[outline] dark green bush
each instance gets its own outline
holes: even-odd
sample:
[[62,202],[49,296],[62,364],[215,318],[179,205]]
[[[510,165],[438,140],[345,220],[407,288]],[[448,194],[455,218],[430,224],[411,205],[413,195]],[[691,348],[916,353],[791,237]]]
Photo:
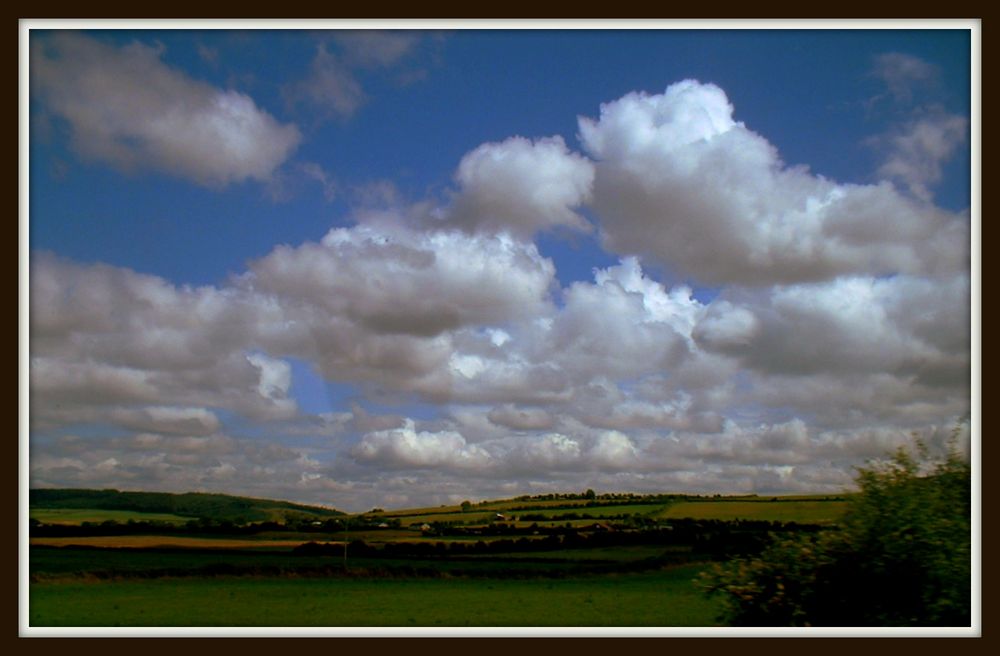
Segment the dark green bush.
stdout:
[[902,448],[889,461],[860,469],[857,481],[860,492],[850,500],[848,513],[837,528],[777,541],[757,557],[737,559],[714,567],[701,581],[710,594],[722,595],[726,603],[725,622],[735,626],[969,626],[971,622],[971,468],[952,446],[944,460],[929,463],[926,449],[918,442],[915,455]]

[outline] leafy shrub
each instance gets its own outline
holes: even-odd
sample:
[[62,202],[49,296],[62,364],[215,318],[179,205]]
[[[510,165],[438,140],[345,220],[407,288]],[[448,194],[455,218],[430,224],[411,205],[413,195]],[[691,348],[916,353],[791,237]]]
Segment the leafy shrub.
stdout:
[[848,512],[837,528],[777,541],[757,557],[737,559],[714,567],[701,579],[709,594],[722,594],[726,607],[725,622],[737,626],[969,626],[971,621],[971,469],[952,445],[947,456],[937,463],[928,461],[926,448],[918,442],[915,457],[909,450],[899,449],[890,461],[860,469],[856,480],[861,492],[850,500]]

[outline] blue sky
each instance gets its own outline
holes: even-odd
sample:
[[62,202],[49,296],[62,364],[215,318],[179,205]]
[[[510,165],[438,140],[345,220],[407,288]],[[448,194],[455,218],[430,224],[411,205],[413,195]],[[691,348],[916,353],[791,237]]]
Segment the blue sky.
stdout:
[[851,466],[920,430],[937,440],[970,413],[971,49],[971,30],[931,30],[505,30],[30,30],[29,177],[32,485],[245,492],[360,509],[562,489],[722,491],[825,491],[850,485]]

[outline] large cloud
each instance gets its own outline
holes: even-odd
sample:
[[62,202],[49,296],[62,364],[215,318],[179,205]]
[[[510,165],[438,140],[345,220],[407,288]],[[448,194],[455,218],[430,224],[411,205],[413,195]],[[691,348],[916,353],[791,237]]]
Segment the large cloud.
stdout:
[[418,232],[363,225],[331,230],[320,243],[307,243],[295,248],[279,246],[271,254],[250,264],[253,288],[299,302],[360,323],[375,333],[432,336],[463,325],[503,322],[532,315],[543,309],[554,274],[552,262],[542,257],[534,245],[520,243],[503,236],[470,236],[457,232]]
[[221,90],[191,78],[161,62],[159,50],[136,42],[120,49],[80,34],[60,32],[33,40],[30,60],[32,91],[48,111],[66,121],[70,125],[73,148],[83,157],[104,162],[126,171],[150,169],[176,175],[210,187],[219,187],[249,179],[266,182],[297,146],[302,136],[294,125],[282,124],[257,106],[251,98],[234,90]]
[[[202,436],[170,435],[140,432],[126,437],[81,437],[70,434],[50,443],[35,441],[30,466],[33,487],[111,487],[119,489],[152,490],[178,492],[223,490],[228,493],[273,498],[301,498],[303,493],[300,481],[320,468],[320,463],[310,457],[306,451],[273,443],[261,443],[217,433]],[[325,503],[328,499],[316,495],[314,502]]]
[[[389,230],[365,225],[331,231],[322,242],[279,248],[251,265],[251,270],[226,287],[178,288],[159,278],[104,265],[82,266],[40,253],[34,256],[31,273],[32,391],[40,409],[32,418],[41,425],[64,422],[87,406],[114,408],[144,404],[219,407],[257,418],[280,418],[294,415],[289,364],[279,358],[294,356],[310,361],[328,378],[367,384],[386,392],[416,392],[435,399],[449,398],[462,372],[452,369],[457,350],[453,340],[462,329],[524,321],[551,311],[548,295],[554,279],[553,265],[532,246],[501,235],[470,235],[459,232],[416,233],[400,228]],[[97,413],[102,419],[127,417],[109,410]],[[503,333],[499,327],[486,330],[498,340]]]
[[538,231],[558,226],[565,226],[580,230],[590,230],[590,224],[573,210],[589,200],[594,174],[592,162],[569,150],[560,136],[533,141],[520,137],[513,137],[502,142],[484,144],[464,156],[454,177],[460,187],[448,217],[448,222],[470,230],[505,231],[528,238]]
[[575,373],[584,372],[589,377],[598,372],[613,378],[632,377],[665,369],[677,364],[688,352],[690,332],[702,305],[692,297],[692,291],[686,287],[678,287],[668,292],[662,285],[646,277],[636,258],[626,258],[617,266],[595,271],[595,284],[575,283],[565,292],[565,305],[552,328],[553,358],[561,359],[565,368]]
[[36,254],[31,263],[30,333],[31,341],[30,385],[33,423],[44,425],[91,421],[107,421],[131,428],[177,433],[184,426],[197,435],[218,427],[209,407],[225,408],[258,419],[284,418],[296,413],[296,403],[289,398],[288,365],[254,350],[255,335],[277,319],[251,297],[229,289],[176,287],[159,278],[104,265],[82,266],[47,254]]
[[[595,283],[575,283],[563,291],[561,308],[509,325],[501,335],[494,331],[462,331],[453,337],[454,352],[448,361],[452,371],[452,400],[477,403],[566,403],[604,383],[624,379],[634,381],[683,364],[692,355],[691,331],[702,309],[689,288],[679,287],[669,291],[644,275],[636,258],[628,258],[618,265],[595,272]],[[496,415],[500,422],[520,423],[516,416],[504,411]]]
[[900,276],[886,279],[864,277],[844,278],[820,285],[797,285],[775,288],[761,304],[735,306],[723,300],[714,305],[694,333],[702,345],[740,356],[746,364],[757,370],[775,373],[806,374],[892,373],[917,377],[931,384],[957,381],[968,375],[970,346],[969,281],[964,275],[945,281]]
[[154,363],[160,369],[196,368],[219,353],[219,344],[244,344],[252,330],[251,316],[258,311],[245,297],[231,290],[221,290],[214,287],[177,287],[161,278],[107,265],[82,265],[44,253],[35,253],[30,264],[31,289],[30,323],[33,354],[78,356],[84,352],[92,359],[110,364],[142,368]]
[[733,119],[733,107],[720,87],[689,80],[672,85],[661,95],[633,93],[601,106],[600,119],[580,118],[580,135],[586,150],[597,160],[594,196],[606,245],[617,252],[638,254],[654,259],[671,270],[712,284],[770,284],[821,280],[848,273],[880,274],[955,271],[968,266],[968,219],[901,196],[887,183],[871,186],[837,184],[800,167],[785,167],[771,143]]
[[971,372],[970,286],[965,274],[944,279],[903,276],[889,278],[851,277],[820,284],[777,287],[765,294],[749,296],[736,303],[721,299],[713,302],[692,333],[702,348],[736,358],[742,370],[744,400],[770,408],[786,407],[822,426],[892,425],[914,427],[952,420],[969,411]]
[[549,292],[554,280],[553,263],[540,255],[536,247],[501,235],[471,235],[457,231],[416,232],[396,226],[362,224],[349,229],[334,229],[319,243],[307,243],[297,247],[277,247],[271,254],[252,263],[239,285],[258,296],[265,296],[281,309],[286,328],[260,336],[267,350],[311,359],[330,378],[370,383],[384,390],[415,392],[438,401],[449,399],[462,375],[461,363],[473,364],[456,351],[455,339],[466,329],[478,333],[483,326],[499,335],[501,326],[550,312]]

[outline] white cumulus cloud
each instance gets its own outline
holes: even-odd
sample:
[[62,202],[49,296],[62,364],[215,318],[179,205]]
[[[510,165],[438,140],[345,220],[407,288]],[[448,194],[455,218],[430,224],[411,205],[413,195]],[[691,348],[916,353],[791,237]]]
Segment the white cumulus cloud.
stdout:
[[69,123],[73,148],[84,158],[97,160],[126,171],[150,169],[181,177],[205,186],[220,187],[246,180],[266,181],[290,155],[302,138],[295,125],[281,124],[246,95],[232,89],[223,90],[193,79],[161,62],[161,51],[137,42],[118,48],[81,34],[59,32],[33,41],[30,61],[33,90],[47,111]]
[[433,432],[416,430],[413,420],[408,419],[402,428],[379,431],[366,434],[360,443],[351,450],[351,454],[359,461],[406,468],[456,467],[463,468],[478,468],[488,465],[491,458],[488,452],[476,445],[467,444],[465,438],[459,433],[452,431]]
[[459,190],[448,216],[447,222],[470,230],[507,231],[528,239],[535,233],[558,225],[585,231],[591,229],[586,220],[573,210],[589,200],[594,176],[593,164],[581,155],[570,152],[559,136],[533,141],[520,137],[513,137],[499,143],[485,143],[464,156],[455,175]]
[[320,243],[309,242],[297,247],[280,246],[265,257],[250,264],[254,288],[291,300],[296,300],[359,323],[376,333],[430,336],[468,324],[502,322],[532,314],[544,307],[555,270],[550,260],[542,257],[534,245],[521,243],[502,235],[469,235],[456,231],[419,232],[369,225],[332,229]]
[[863,186],[836,183],[799,167],[786,167],[772,144],[733,118],[734,109],[719,86],[688,80],[669,86],[663,94],[632,93],[602,106],[599,119],[580,118],[580,135],[585,149],[597,160],[593,204],[599,215],[605,245],[616,252],[646,256],[674,271],[708,283],[760,285],[821,280],[849,273],[885,274],[954,271],[967,265],[968,219],[901,196],[888,184]]

